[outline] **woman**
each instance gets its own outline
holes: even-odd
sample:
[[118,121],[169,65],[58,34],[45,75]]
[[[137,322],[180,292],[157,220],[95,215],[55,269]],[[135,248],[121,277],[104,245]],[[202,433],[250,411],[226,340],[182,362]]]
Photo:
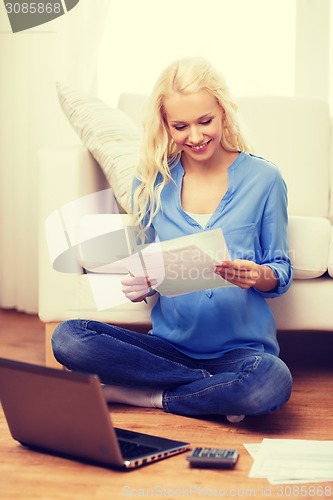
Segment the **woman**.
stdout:
[[[215,273],[236,286],[204,290],[174,297],[159,296],[152,312],[152,328],[147,336],[95,321],[72,320],[60,324],[52,337],[55,357],[69,369],[97,373],[103,383],[107,400],[141,406],[153,406],[167,411],[190,416],[215,414],[226,415],[230,422],[240,421],[247,415],[270,413],[281,407],[290,397],[292,381],[288,368],[278,357],[279,350],[274,319],[265,299],[276,297],[287,291],[292,281],[292,270],[287,247],[287,197],[285,184],[277,168],[266,160],[252,155],[237,118],[237,110],[223,79],[208,62],[201,58],[187,58],[175,62],[163,71],[147,104],[142,151],[133,193],[133,216],[142,242],[147,240],[148,232],[153,229],[160,241],[218,228],[222,229],[231,258],[216,266]],[[124,294],[131,301],[143,300],[154,292],[157,281],[144,276],[134,277],[130,275],[122,280]]]

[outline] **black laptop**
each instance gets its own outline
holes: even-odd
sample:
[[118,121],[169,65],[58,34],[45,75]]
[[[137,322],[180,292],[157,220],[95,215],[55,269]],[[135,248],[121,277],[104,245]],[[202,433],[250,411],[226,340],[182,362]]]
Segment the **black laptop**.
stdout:
[[105,401],[101,385],[97,376],[77,373],[0,358],[0,399],[12,437],[23,445],[33,449],[124,470],[136,468],[171,456],[189,450],[189,443],[150,435],[113,427],[108,406]]

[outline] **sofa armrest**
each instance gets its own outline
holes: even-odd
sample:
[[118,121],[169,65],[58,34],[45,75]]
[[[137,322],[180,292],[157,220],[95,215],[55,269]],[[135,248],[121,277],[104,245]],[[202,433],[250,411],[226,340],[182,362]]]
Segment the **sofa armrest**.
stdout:
[[77,292],[80,275],[59,273],[53,269],[48,250],[45,231],[45,221],[50,214],[65,204],[91,193],[108,188],[108,184],[99,166],[84,146],[78,145],[64,148],[40,150],[38,159],[39,163],[39,316],[44,322],[62,320],[73,315],[73,310],[78,308]]
[[[150,326],[150,311],[156,298],[152,296],[148,301],[148,305],[143,302],[134,303],[123,300],[123,295],[120,291],[121,274],[95,275],[81,274],[82,269],[64,269],[68,272],[60,272],[54,269],[46,235],[46,224],[52,214],[58,223],[59,232],[54,237],[55,245],[59,246],[68,240],[68,249],[74,244],[75,232],[66,222],[66,216],[78,210],[79,216],[82,206],[78,207],[81,202],[86,213],[118,213],[118,208],[109,185],[95,160],[82,145],[68,148],[44,150],[39,153],[40,180],[39,214],[39,317],[45,323],[62,321],[67,319],[84,317],[116,324]],[[101,293],[105,308],[97,308],[96,295]],[[116,302],[117,294],[122,296],[117,304],[111,306],[108,297],[112,297],[112,304]]]

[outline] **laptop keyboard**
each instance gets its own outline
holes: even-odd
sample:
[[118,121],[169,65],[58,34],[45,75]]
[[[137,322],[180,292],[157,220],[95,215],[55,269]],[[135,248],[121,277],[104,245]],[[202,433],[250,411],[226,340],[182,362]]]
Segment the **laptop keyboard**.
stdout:
[[126,441],[120,439],[118,440],[120,448],[120,449],[124,459],[128,459],[135,458],[156,452],[159,449],[154,447],[150,446],[143,445],[132,442]]

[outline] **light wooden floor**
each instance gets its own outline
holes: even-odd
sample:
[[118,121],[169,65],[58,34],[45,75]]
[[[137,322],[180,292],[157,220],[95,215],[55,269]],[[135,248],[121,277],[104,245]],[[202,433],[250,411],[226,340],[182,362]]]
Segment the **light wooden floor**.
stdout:
[[[158,410],[134,408],[129,406],[116,405],[110,406],[113,422],[117,426],[172,438],[190,441],[193,446],[237,447],[241,458],[233,471],[213,471],[190,469],[183,454],[132,472],[119,472],[30,451],[22,447],[11,438],[3,414],[0,409],[0,500],[17,499],[31,500],[44,499],[116,500],[124,498],[157,498],[170,499],[193,498],[333,498],[333,483],[305,484],[301,490],[296,487],[272,486],[264,479],[249,479],[248,475],[252,460],[244,448],[242,443],[258,443],[265,437],[278,438],[333,439],[333,398],[332,383],[333,365],[332,361],[333,333],[284,333],[279,334],[282,351],[281,357],[290,365],[294,378],[294,389],[290,402],[281,410],[273,415],[260,417],[247,417],[240,425],[229,424],[224,418],[192,419],[164,413]],[[44,328],[36,317],[9,311],[0,311],[0,356],[41,364],[44,364]],[[321,486],[328,486],[322,491]]]

